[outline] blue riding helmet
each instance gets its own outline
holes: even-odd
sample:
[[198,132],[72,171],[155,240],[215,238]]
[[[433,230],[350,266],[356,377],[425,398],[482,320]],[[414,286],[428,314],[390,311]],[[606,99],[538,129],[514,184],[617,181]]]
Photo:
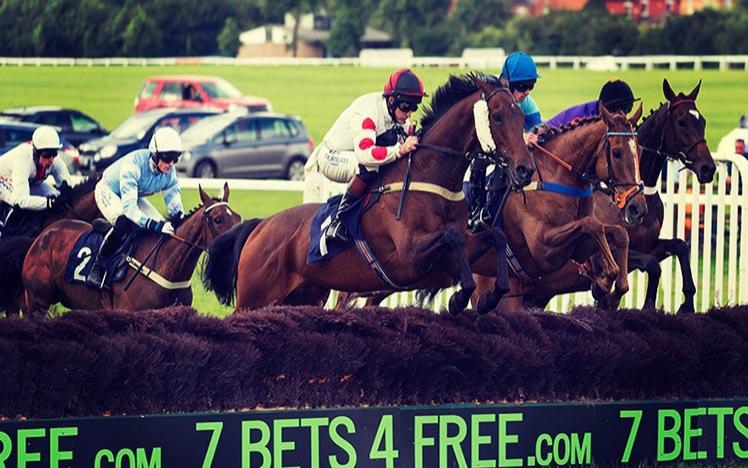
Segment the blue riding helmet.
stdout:
[[502,70],[501,75],[507,78],[510,83],[521,81],[537,80],[539,77],[536,65],[533,59],[527,54],[523,52],[515,52],[506,57]]

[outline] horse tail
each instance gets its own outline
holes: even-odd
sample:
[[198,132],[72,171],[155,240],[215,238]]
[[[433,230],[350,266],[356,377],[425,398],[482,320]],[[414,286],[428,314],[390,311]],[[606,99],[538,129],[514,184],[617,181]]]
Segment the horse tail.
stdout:
[[29,250],[34,240],[32,237],[12,237],[0,241],[0,280],[2,287],[0,290],[0,310],[8,311],[9,308],[13,308],[18,302],[18,297],[23,293],[22,273],[23,265],[26,254]]
[[255,218],[243,222],[235,226],[230,230],[216,238],[208,249],[208,256],[202,272],[202,281],[205,288],[214,292],[222,305],[233,305],[236,288],[238,266],[241,253],[244,244],[251,233],[263,220],[259,218]]

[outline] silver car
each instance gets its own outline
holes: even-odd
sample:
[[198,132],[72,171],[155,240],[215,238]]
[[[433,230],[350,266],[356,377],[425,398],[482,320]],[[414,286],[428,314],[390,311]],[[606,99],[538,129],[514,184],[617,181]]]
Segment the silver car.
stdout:
[[222,177],[231,178],[283,178],[291,180],[303,180],[305,163],[315,144],[310,138],[300,119],[286,114],[266,112],[259,113],[229,113],[205,118],[181,134],[185,147],[185,152],[177,166],[178,173],[193,177],[204,178]]

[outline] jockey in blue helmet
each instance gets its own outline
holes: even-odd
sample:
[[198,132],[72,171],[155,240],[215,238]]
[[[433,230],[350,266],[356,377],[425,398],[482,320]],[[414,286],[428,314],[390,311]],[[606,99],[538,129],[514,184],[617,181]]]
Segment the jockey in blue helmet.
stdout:
[[[506,57],[499,80],[501,85],[509,89],[524,115],[525,119],[523,136],[527,146],[534,146],[538,140],[537,135],[531,131],[542,123],[541,113],[538,106],[530,95],[539,76],[536,65],[532,57],[524,52],[515,52]],[[486,174],[487,160],[475,160],[470,169],[468,198],[471,202],[471,211],[468,226],[475,231],[482,226],[491,225],[491,220],[485,208],[486,202]]]

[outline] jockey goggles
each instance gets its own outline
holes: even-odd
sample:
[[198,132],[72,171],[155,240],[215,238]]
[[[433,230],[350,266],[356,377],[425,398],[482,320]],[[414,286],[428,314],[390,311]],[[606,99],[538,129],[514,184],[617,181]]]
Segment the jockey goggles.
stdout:
[[510,89],[513,91],[525,92],[533,90],[535,84],[535,80],[528,80],[515,82],[510,83]]
[[418,108],[418,104],[406,102],[402,101],[397,104],[398,109],[405,113],[418,111],[417,110]]
[[174,164],[178,163],[180,158],[182,154],[181,152],[162,152],[158,154],[158,159],[164,162],[169,163],[174,163]]
[[42,149],[40,150],[36,150],[39,157],[45,159],[50,159],[55,157],[59,154],[57,149]]

